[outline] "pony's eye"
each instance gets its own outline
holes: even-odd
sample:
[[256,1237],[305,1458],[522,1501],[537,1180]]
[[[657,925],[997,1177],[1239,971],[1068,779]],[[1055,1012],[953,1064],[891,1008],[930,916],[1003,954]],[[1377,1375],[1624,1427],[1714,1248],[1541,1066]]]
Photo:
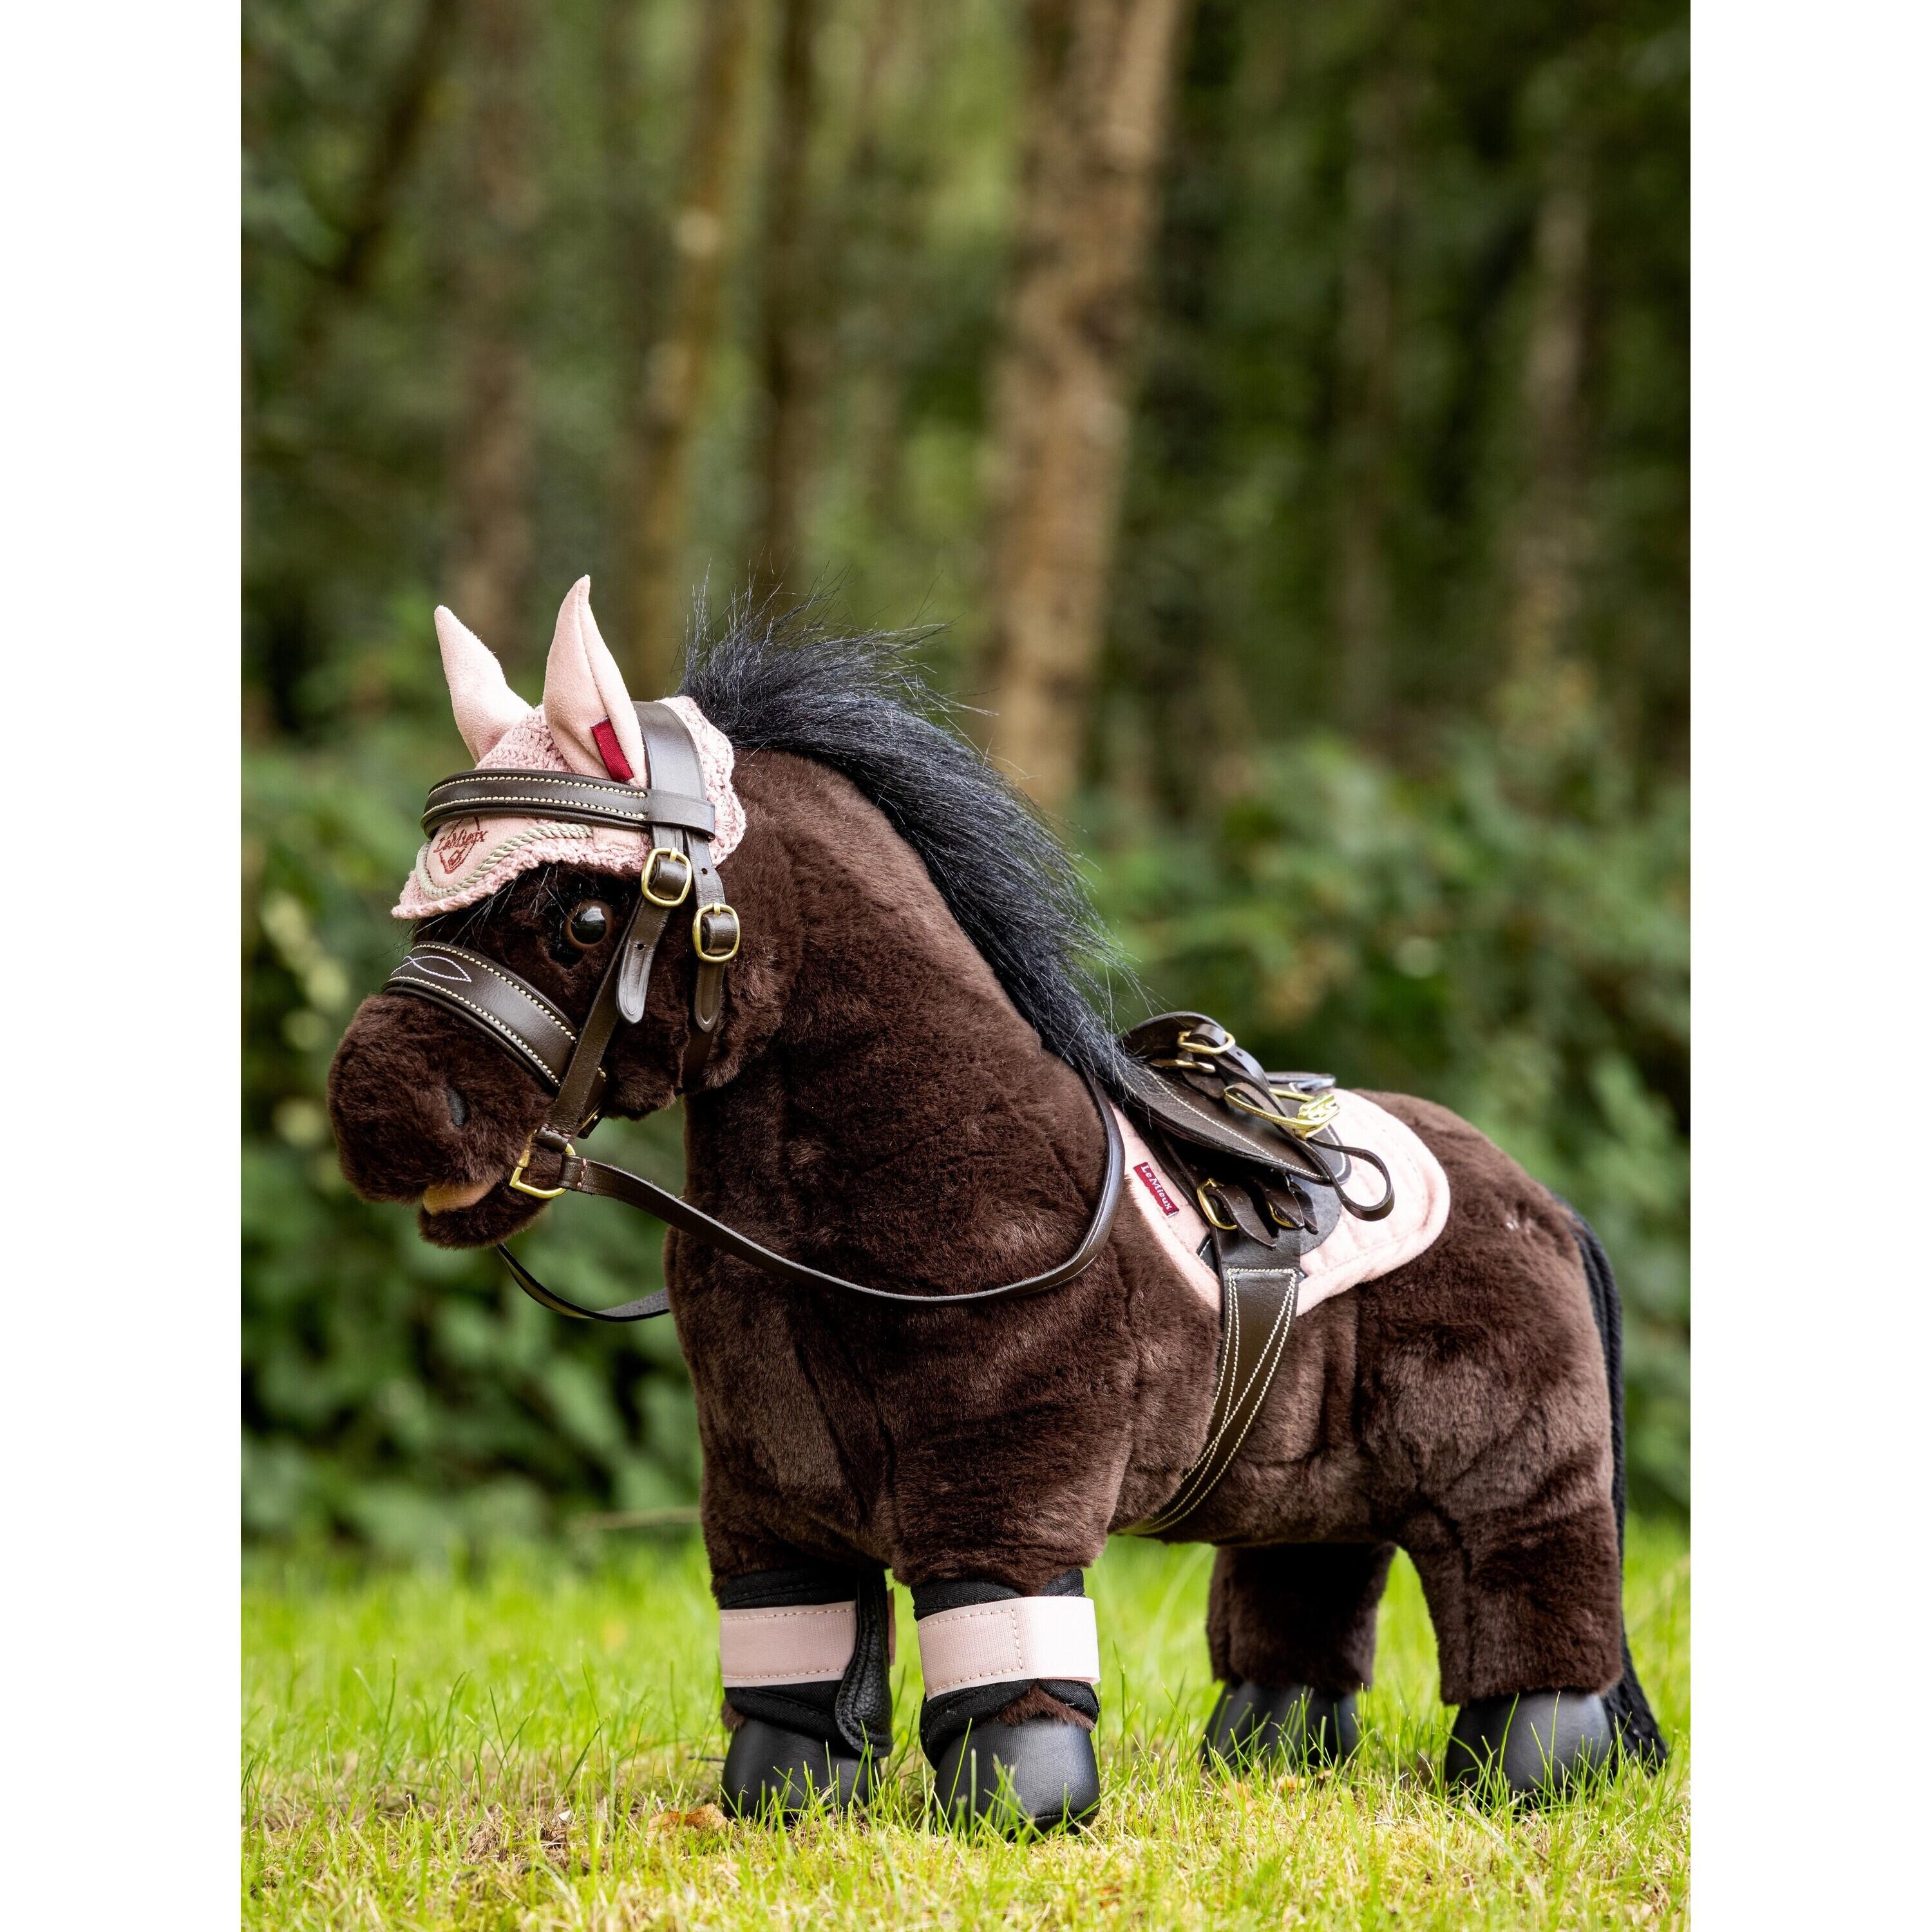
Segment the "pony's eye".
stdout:
[[593,900],[580,903],[570,914],[567,930],[571,941],[580,949],[588,950],[598,945],[608,936],[612,923],[610,910],[604,903]]

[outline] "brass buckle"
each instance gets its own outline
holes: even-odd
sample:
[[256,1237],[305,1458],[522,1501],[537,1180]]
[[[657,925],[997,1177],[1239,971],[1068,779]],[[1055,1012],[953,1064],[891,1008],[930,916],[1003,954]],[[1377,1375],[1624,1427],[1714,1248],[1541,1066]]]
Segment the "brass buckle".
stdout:
[[[721,902],[699,908],[694,914],[692,925],[693,946],[698,958],[705,964],[722,965],[736,958],[742,943],[742,925],[735,909],[725,902]],[[717,952],[707,950],[704,923],[707,915],[727,915],[731,922],[729,950]]]
[[1230,1033],[1220,1045],[1211,1044],[1197,1039],[1191,1028],[1184,1028],[1178,1036],[1176,1042],[1178,1049],[1184,1054],[1198,1055],[1210,1059],[1233,1052],[1237,1043],[1234,1036]]
[[1220,1184],[1211,1177],[1198,1184],[1195,1191],[1198,1204],[1204,1216],[1213,1226],[1222,1232],[1239,1232],[1239,1223],[1233,1219],[1222,1220],[1216,1212],[1210,1196],[1210,1190],[1217,1196],[1221,1191]]
[[[682,904],[691,892],[694,868],[688,855],[673,848],[654,845],[646,854],[640,881],[644,897],[652,904],[664,908],[673,908]],[[682,880],[674,896],[665,896],[656,889],[656,873],[660,861],[672,860],[683,867]]]
[[1270,1088],[1275,1099],[1294,1098],[1299,1103],[1294,1115],[1259,1105],[1238,1089],[1231,1086],[1222,1094],[1222,1099],[1231,1108],[1265,1120],[1304,1139],[1330,1123],[1340,1111],[1339,1095],[1332,1089],[1316,1095],[1303,1096],[1292,1089]]
[[1169,1064],[1184,1071],[1213,1074],[1222,1072],[1215,1064],[1217,1059],[1235,1051],[1237,1042],[1234,1036],[1228,1033],[1220,1044],[1214,1044],[1198,1037],[1192,1028],[1184,1028],[1177,1036],[1176,1046],[1183,1058]]
[[[562,1186],[550,1189],[544,1189],[528,1184],[523,1179],[530,1158],[534,1138],[532,1135],[507,1184],[510,1189],[541,1200],[554,1199],[568,1190]],[[564,1153],[565,1157],[575,1157],[576,1151],[573,1142],[565,1142]]]

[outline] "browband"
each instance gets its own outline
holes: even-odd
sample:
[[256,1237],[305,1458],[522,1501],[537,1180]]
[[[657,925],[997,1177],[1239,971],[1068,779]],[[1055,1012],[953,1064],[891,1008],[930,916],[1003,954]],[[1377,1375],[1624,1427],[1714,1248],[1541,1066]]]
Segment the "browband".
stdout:
[[630,830],[648,836],[656,826],[668,826],[712,837],[716,829],[714,808],[705,797],[662,788],[647,788],[566,773],[483,767],[441,781],[430,790],[421,824],[426,836],[454,818],[493,816],[528,816]]

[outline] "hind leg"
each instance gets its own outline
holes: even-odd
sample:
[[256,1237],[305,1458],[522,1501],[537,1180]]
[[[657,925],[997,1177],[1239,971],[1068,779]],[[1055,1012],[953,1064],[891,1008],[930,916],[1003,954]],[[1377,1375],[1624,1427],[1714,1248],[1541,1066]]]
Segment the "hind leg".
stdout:
[[1451,1786],[1501,1786],[1515,1798],[1565,1786],[1612,1759],[1618,1748],[1616,1727],[1605,1698],[1622,1671],[1620,1577],[1616,1522],[1610,1499],[1595,1484],[1564,1483],[1559,1477],[1523,1507],[1455,1520],[1438,1511],[1406,1528],[1402,1540],[1418,1569],[1437,1635],[1444,1702],[1460,1706],[1444,1767]]
[[1222,1549],[1217,1555],[1210,1589],[1208,1626],[1210,1660],[1224,1689],[1210,1721],[1202,1750],[1207,1762],[1240,1764],[1265,1756],[1283,1756],[1292,1762],[1334,1762],[1346,1757],[1360,1741],[1356,1694],[1372,1681],[1376,1612],[1394,1552],[1394,1544],[1307,1544]]

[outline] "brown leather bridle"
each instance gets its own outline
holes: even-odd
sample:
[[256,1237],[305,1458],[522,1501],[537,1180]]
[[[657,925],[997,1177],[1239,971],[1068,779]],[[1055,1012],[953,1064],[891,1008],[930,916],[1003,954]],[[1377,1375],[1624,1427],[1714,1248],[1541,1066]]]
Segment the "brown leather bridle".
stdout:
[[[643,1177],[579,1154],[574,1144],[596,1124],[605,1084],[604,1058],[619,1021],[642,1020],[653,961],[673,912],[692,904],[691,938],[696,961],[688,1042],[679,1071],[679,1090],[691,1091],[711,1052],[724,1010],[724,972],[742,940],[740,916],[727,902],[710,849],[715,825],[694,741],[677,712],[661,702],[634,706],[648,760],[649,788],[572,774],[479,768],[432,788],[422,821],[426,837],[453,819],[526,816],[637,831],[646,844],[638,896],[580,1028],[537,988],[501,964],[466,947],[431,940],[418,943],[390,975],[386,989],[427,999],[468,1022],[520,1060],[554,1096],[507,1185],[539,1201],[572,1192],[620,1200],[782,1280],[912,1307],[956,1306],[1040,1293],[1072,1281],[1104,1248],[1123,1192],[1126,1160],[1117,1119],[1104,1088],[1086,1076],[1106,1132],[1106,1157],[1099,1199],[1081,1244],[1066,1261],[1042,1274],[988,1288],[934,1296],[885,1290],[851,1281],[781,1255]],[[575,1318],[626,1323],[668,1312],[664,1291],[611,1309],[589,1309],[555,1294],[500,1243],[497,1247],[520,1286],[544,1306]]]

